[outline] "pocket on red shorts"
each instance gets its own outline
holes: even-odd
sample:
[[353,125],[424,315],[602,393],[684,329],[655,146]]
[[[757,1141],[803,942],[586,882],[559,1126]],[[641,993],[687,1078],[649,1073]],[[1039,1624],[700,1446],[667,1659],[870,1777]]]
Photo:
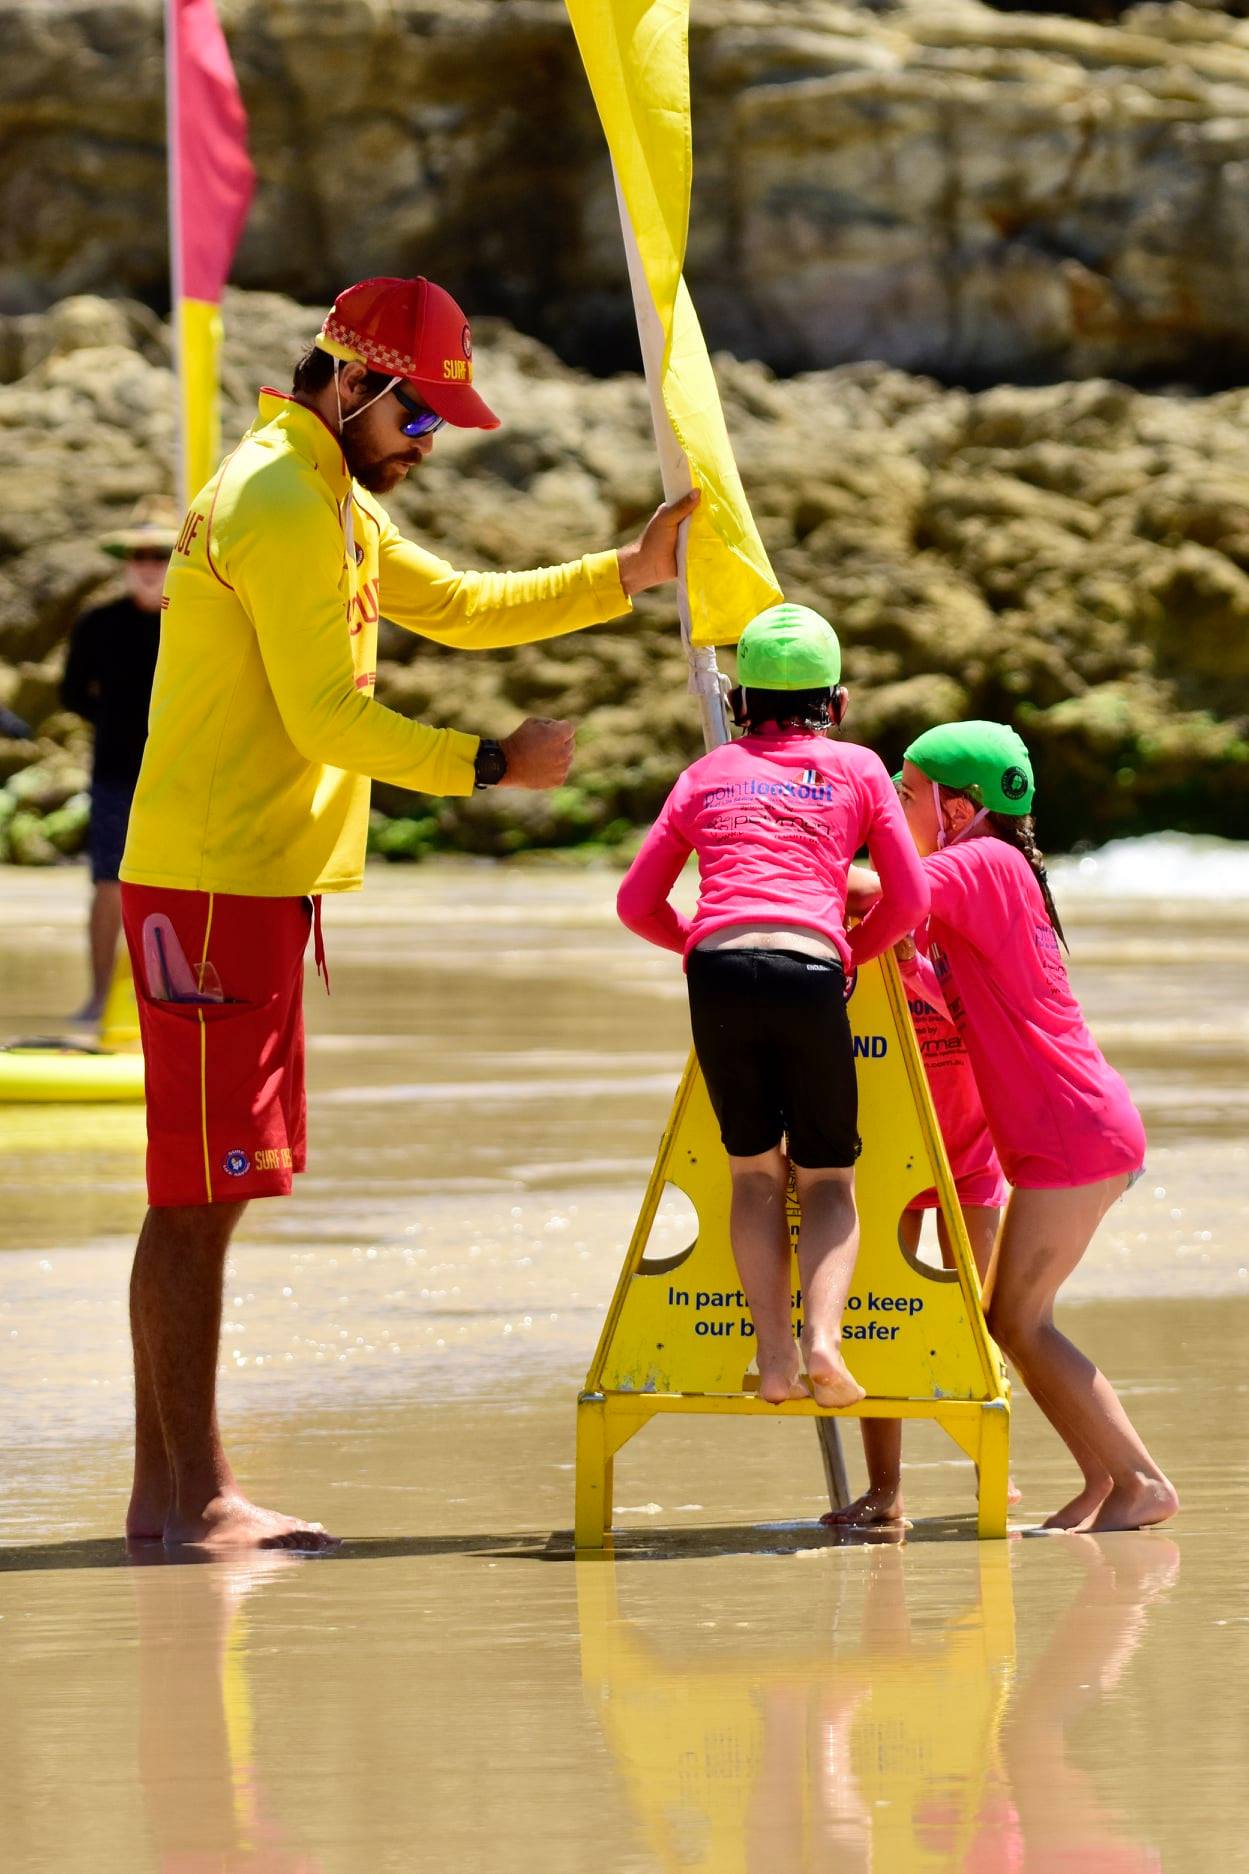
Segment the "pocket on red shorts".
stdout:
[[260,1004],[237,1001],[189,1005],[143,998],[140,1011],[147,1080],[149,1197],[157,1205],[202,1204],[289,1193],[293,1173],[303,1168],[304,1099],[302,1010],[297,996],[275,996]]

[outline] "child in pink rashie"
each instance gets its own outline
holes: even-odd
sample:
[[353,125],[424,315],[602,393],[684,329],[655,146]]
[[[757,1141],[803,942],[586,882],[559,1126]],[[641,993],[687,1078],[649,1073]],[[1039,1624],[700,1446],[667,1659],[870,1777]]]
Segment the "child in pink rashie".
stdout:
[[[910,926],[907,920],[926,902],[923,879],[893,787],[879,758],[863,746],[830,743],[824,734],[769,727],[709,752],[680,775],[619,889],[617,904],[621,920],[640,937],[687,957],[702,941],[722,929],[759,919],[814,931],[829,940],[848,970],[881,954]],[[884,894],[848,935],[845,929],[847,874],[853,855],[868,843]],[[693,919],[684,917],[667,898],[692,851],[698,854],[700,891]]]
[[1022,851],[998,838],[978,837],[938,850],[924,860],[932,897],[929,963],[920,958],[903,968],[909,984],[917,979],[942,992],[967,1048],[1001,1163],[1012,1186],[1034,1189],[1065,1189],[1140,1171],[1146,1144],[1143,1125],[1124,1081],[1098,1050],[1071,989],[1059,944],[1034,873]]
[[[780,605],[750,621],[738,646],[738,718],[748,733],[698,760],[678,779],[619,890],[618,912],[629,929],[684,958],[695,1049],[729,1160],[733,1189],[729,1231],[755,1329],[760,1399],[775,1404],[803,1397],[802,1366],[818,1404],[849,1406],[864,1396],[841,1356],[841,1319],[859,1241],[852,1180],[858,1151],[857,1084],[845,998],[847,970],[881,953],[925,915],[928,893],[887,771],[869,750],[828,740],[844,709],[839,646],[829,623],[803,607]],[[865,842],[879,874],[882,894],[848,938],[845,929],[848,870]],[[801,1350],[792,1331],[786,1197],[791,1167],[802,1215],[797,1252],[804,1302]],[[700,892],[694,917],[684,917],[667,899],[691,851],[698,856]]]
[[940,987],[968,1051],[998,1155],[1013,1190],[1003,1219],[988,1310],[991,1331],[1084,1473],[1081,1491],[1049,1519],[1048,1527],[1114,1530],[1161,1522],[1174,1513],[1179,1498],[1136,1432],[1108,1380],[1054,1324],[1057,1292],[1082,1257],[1105,1213],[1144,1167],[1145,1131],[1124,1081],[1099,1052],[1070,987],[1060,948],[1064,938],[1032,829],[1033,774],[1027,748],[1013,729],[987,721],[944,724],[923,734],[906,749],[899,796],[931,890],[930,961],[914,958],[907,975]]

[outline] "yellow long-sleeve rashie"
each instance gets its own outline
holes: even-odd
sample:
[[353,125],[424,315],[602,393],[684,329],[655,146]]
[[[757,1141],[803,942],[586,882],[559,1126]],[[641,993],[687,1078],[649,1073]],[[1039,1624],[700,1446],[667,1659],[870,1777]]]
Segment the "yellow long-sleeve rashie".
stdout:
[[337,440],[315,412],[275,392],[264,391],[256,423],[192,503],[170,561],[145,756],[131,813],[121,878],[145,885],[273,897],[358,889],[363,876],[371,777],[439,796],[470,794],[478,736],[416,724],[373,700],[379,616],[442,644],[478,651],[555,637],[631,610],[612,551],[528,573],[463,573],[402,537],[381,507],[350,478]]

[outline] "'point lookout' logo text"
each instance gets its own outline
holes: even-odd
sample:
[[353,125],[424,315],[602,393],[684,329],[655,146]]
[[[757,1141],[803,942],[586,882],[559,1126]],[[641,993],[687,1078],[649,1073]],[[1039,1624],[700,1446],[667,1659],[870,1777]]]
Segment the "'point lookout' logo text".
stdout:
[[790,802],[799,801],[831,804],[836,798],[836,789],[827,783],[789,782],[771,782],[752,779],[746,781],[709,789],[705,798],[705,805],[709,808],[733,804],[753,798],[775,799]]

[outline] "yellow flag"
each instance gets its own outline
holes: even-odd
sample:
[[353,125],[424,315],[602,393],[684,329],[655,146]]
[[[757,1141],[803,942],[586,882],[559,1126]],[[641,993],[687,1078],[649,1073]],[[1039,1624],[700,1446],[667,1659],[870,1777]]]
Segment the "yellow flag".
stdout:
[[689,525],[685,569],[690,637],[694,645],[734,643],[750,618],[782,597],[739,479],[706,346],[682,273],[687,241],[692,173],[692,137],[687,40],[689,0],[565,0],[612,158],[666,495],[681,493],[691,480],[702,489],[702,500]]

